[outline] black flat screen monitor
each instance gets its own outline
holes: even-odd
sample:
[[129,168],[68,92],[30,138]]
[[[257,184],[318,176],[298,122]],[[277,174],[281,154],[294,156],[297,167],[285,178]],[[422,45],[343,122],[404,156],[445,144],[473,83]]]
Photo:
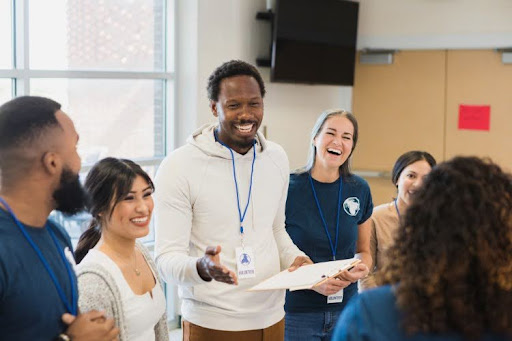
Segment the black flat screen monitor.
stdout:
[[345,0],[277,0],[273,36],[271,71],[271,81],[316,84],[353,85],[359,3]]

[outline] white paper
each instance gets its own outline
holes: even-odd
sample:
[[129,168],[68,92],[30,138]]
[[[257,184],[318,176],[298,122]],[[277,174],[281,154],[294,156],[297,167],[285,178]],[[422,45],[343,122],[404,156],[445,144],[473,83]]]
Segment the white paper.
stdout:
[[281,289],[290,289],[290,291],[306,289],[311,289],[314,285],[327,277],[331,277],[343,270],[351,267],[353,263],[359,261],[358,259],[352,258],[343,260],[325,262],[302,266],[296,270],[291,272],[287,270],[287,269],[271,277],[257,285],[249,289],[250,291],[276,290]]

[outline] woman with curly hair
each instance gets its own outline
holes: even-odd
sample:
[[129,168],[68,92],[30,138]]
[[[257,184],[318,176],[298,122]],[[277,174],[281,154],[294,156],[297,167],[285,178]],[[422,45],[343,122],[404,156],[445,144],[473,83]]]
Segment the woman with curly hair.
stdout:
[[375,279],[376,273],[387,263],[386,252],[393,244],[395,235],[398,228],[400,219],[405,213],[411,201],[412,196],[422,184],[424,178],[431,170],[436,165],[436,161],[432,155],[427,152],[414,150],[404,153],[397,159],[393,167],[391,180],[393,184],[397,189],[397,193],[396,197],[393,201],[378,206],[374,208],[371,218],[371,232],[370,247],[372,259],[369,276],[360,280],[360,289],[368,289],[376,286]]
[[436,167],[427,176],[421,189],[416,192],[399,229],[396,242],[389,250],[389,262],[376,277],[377,283],[385,286],[365,292],[352,301],[340,318],[333,340],[512,340],[512,176],[503,172],[499,167],[491,162],[473,157],[457,157]]

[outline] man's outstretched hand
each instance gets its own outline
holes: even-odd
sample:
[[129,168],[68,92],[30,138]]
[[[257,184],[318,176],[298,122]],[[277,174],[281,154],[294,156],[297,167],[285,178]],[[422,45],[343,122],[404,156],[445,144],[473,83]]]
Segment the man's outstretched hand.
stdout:
[[238,285],[238,280],[236,274],[220,263],[220,258],[221,246],[217,245],[216,247],[212,246],[208,246],[203,257],[197,260],[196,267],[199,275],[204,281],[209,281],[213,280],[229,284]]

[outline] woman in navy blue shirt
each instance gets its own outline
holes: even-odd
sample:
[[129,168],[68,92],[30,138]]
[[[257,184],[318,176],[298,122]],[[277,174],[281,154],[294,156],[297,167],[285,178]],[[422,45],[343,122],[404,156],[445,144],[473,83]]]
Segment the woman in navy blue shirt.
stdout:
[[341,312],[345,305],[357,292],[357,281],[367,275],[371,264],[370,247],[370,218],[373,207],[370,190],[366,181],[350,172],[349,163],[358,138],[358,125],[354,116],[343,110],[331,110],[322,113],[314,126],[311,137],[311,146],[308,164],[302,169],[291,175],[286,210],[286,228],[294,243],[316,263],[358,257],[363,261],[351,270],[343,272],[338,278],[330,279],[313,290],[306,290],[287,292],[285,308],[285,340],[295,341],[306,340],[330,340],[332,331]]

